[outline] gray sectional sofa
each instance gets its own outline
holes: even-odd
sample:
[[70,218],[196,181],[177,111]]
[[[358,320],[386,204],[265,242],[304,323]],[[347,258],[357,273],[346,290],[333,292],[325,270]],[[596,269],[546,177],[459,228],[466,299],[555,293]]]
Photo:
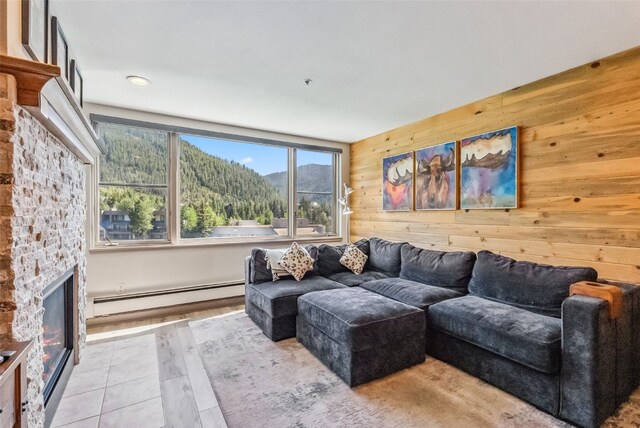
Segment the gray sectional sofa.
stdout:
[[246,261],[246,312],[268,337],[274,341],[295,337],[352,387],[424,360],[424,352],[474,375],[518,397],[559,418],[584,427],[597,427],[628,398],[640,381],[640,286],[616,283],[623,291],[623,312],[618,319],[610,319],[606,301],[584,296],[569,296],[569,286],[577,281],[597,281],[597,272],[591,268],[550,266],[517,261],[489,252],[444,252],[421,249],[406,243],[395,243],[375,238],[354,243],[370,257],[362,274],[356,275],[338,262],[346,246],[310,245],[306,248],[315,260],[314,269],[301,281],[283,279],[273,282],[266,264],[264,250],[254,249]]

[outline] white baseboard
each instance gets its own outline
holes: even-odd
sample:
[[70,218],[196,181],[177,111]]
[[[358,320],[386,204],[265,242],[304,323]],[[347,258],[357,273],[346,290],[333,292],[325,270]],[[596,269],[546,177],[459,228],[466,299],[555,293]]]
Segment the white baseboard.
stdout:
[[206,288],[201,287],[193,290],[187,290],[175,289],[170,292],[135,294],[137,295],[129,295],[89,298],[87,308],[87,317],[91,318],[137,311],[161,308],[165,307],[239,296],[244,296],[244,284],[238,284],[236,285],[213,286]]

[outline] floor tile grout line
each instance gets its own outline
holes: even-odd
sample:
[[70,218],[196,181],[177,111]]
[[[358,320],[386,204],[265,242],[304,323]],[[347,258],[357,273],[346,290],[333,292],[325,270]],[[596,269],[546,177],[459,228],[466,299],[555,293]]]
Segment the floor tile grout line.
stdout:
[[84,421],[97,417],[99,417],[99,415],[93,415],[79,420],[70,422],[63,425],[58,425],[52,426],[49,428],[63,428],[69,425]]
[[[178,336],[178,332],[177,325],[174,326],[176,333],[176,339],[181,352],[181,356],[184,363],[186,379],[192,392],[193,402],[194,407],[195,405],[196,412],[198,416],[198,420],[200,421],[200,426],[203,427],[201,416],[197,406],[197,402],[195,399],[194,391],[193,387],[187,366],[184,354],[184,350],[181,342]],[[187,318],[186,320],[185,318],[184,323],[176,323],[178,324],[182,324],[186,325],[188,331],[189,330]]]
[[[211,382],[207,374],[207,381],[210,387],[214,397],[216,401],[214,406],[201,410],[198,409],[198,413],[200,418],[201,413],[216,408],[218,409],[225,423],[225,426],[228,426],[220,405],[219,399]],[[186,322],[186,328],[187,334],[191,336],[193,343],[195,346],[197,356],[206,375],[206,370],[204,366],[204,363],[197,348],[197,345],[193,336],[190,326],[188,322]],[[187,375],[190,383],[191,380],[188,369],[187,370]],[[197,401],[196,403],[196,410],[197,408]],[[182,346],[180,343],[181,348],[182,350]],[[202,419],[201,422],[202,425]]]
[[[164,400],[162,388],[162,380],[160,380],[159,367],[158,368],[158,376],[160,391],[160,397],[163,415],[162,414],[165,428],[167,424],[167,416],[164,403]],[[159,356],[159,351],[157,345],[158,338],[157,337],[157,332],[154,332],[154,336],[156,343],[156,357],[158,361],[158,365],[159,364],[160,354]]]
[[138,405],[149,402],[150,401],[155,400],[162,397],[154,397],[135,403],[125,406],[115,409],[99,414],[101,418],[104,414],[105,415],[126,409],[130,407]]
[[111,372],[113,357],[115,352],[112,348],[111,355],[111,356],[109,360],[109,367],[107,375],[107,381],[104,390],[102,401],[100,408],[100,412],[98,416],[98,421],[97,428],[101,427],[100,426],[102,415],[103,414],[104,402],[105,401],[108,384],[109,376]]

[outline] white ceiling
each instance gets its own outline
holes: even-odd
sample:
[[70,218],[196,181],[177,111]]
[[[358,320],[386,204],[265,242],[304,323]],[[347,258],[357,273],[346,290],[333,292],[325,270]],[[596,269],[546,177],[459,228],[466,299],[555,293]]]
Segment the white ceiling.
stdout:
[[[331,140],[351,142],[415,121],[632,47],[640,45],[640,2],[511,2],[416,2],[196,1],[51,0],[51,12],[57,15],[84,74],[86,101],[227,124]],[[135,87],[124,79],[131,74],[146,76],[154,83],[148,87]],[[307,88],[303,82],[306,77],[314,80]]]

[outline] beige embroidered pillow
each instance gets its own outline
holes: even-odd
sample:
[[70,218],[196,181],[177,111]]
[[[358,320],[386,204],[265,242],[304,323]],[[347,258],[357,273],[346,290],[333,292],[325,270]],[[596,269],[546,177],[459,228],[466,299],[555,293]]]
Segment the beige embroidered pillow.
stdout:
[[349,244],[339,261],[343,265],[351,270],[354,274],[361,274],[363,270],[368,259],[368,256],[364,253],[356,246],[352,244]]
[[306,249],[294,242],[279,261],[280,266],[287,270],[297,281],[301,280],[307,272],[312,270],[314,261]]

